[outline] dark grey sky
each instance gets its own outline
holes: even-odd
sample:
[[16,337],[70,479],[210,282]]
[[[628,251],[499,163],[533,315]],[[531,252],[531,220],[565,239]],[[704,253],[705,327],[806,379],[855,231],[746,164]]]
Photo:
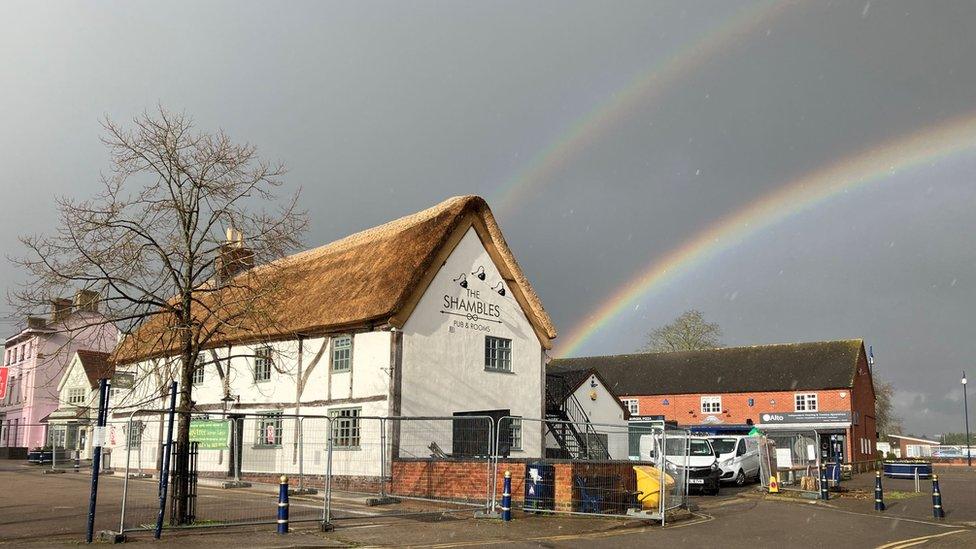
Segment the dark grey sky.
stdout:
[[[100,116],[127,119],[157,103],[192,114],[202,129],[222,128],[289,166],[288,184],[301,187],[312,219],[308,245],[319,244],[459,194],[476,193],[497,200],[501,187],[595,107],[612,102],[631,79],[721,30],[747,10],[770,12],[735,2],[559,2],[43,3],[5,2],[0,8],[0,192],[0,252],[16,254],[16,234],[51,229],[55,194],[90,195],[108,158],[98,140]],[[722,46],[646,102],[639,101],[598,136],[564,159],[515,204],[495,211],[520,261],[564,334],[646,264],[720,218],[759,199],[796,177],[848,154],[962,116],[976,107],[976,5],[970,2],[799,2],[787,6]],[[644,333],[692,307],[723,325],[727,345],[862,337],[875,346],[878,373],[896,384],[898,411],[913,432],[962,431],[960,371],[968,368],[976,378],[976,343],[971,322],[976,305],[975,153],[964,151],[887,177],[785,220],[695,268],[597,334],[580,350],[584,354],[629,352],[640,345]],[[0,280],[8,288],[19,275],[3,263]]]

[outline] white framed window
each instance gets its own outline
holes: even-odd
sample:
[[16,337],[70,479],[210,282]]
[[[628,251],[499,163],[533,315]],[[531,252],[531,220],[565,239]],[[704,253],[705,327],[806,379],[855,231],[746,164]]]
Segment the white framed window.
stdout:
[[205,379],[205,360],[202,355],[198,355],[197,359],[194,365],[194,369],[192,375],[192,385],[199,385],[203,383]]
[[260,382],[269,381],[271,377],[272,362],[271,347],[265,346],[255,350],[254,375],[254,382]]
[[83,404],[86,399],[88,391],[82,387],[72,387],[74,388],[69,388],[67,398],[69,404],[76,405]]
[[622,402],[627,409],[630,415],[639,415],[639,399],[622,399]]
[[722,409],[722,405],[721,396],[701,396],[701,412],[704,414],[709,414],[720,413]]
[[490,336],[486,336],[485,343],[485,369],[491,371],[512,372],[512,340],[504,338]]
[[332,372],[347,372],[351,370],[352,356],[352,337],[347,335],[334,337],[332,342],[331,365]]
[[510,426],[511,444],[510,449],[516,451],[520,451],[523,449],[522,434],[522,417],[517,417],[510,420]]
[[261,447],[268,448],[281,446],[282,438],[282,414],[278,411],[261,414],[256,423],[255,447]]
[[332,419],[333,448],[346,449],[358,449],[360,445],[360,421],[359,419],[361,408],[343,408],[339,409],[330,410],[329,415]]
[[818,411],[818,401],[816,393],[797,393],[795,396],[795,411],[799,412],[802,411]]

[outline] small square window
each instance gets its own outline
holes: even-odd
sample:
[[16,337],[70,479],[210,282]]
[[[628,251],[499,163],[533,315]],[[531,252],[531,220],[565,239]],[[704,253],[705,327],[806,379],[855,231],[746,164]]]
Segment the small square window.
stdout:
[[493,371],[512,372],[512,340],[510,339],[486,336],[485,345],[485,369]]
[[795,395],[795,411],[799,412],[804,411],[818,411],[818,401],[816,393],[799,393]]
[[627,409],[630,415],[639,415],[639,399],[622,399],[623,403]]
[[347,372],[351,370],[352,350],[352,336],[340,336],[333,339],[332,358],[332,372]]
[[271,377],[272,359],[271,354],[272,352],[271,347],[265,346],[255,350],[254,375],[254,381],[257,382],[269,381]]
[[721,396],[703,396],[701,399],[701,412],[704,414],[711,414],[720,413],[722,408]]

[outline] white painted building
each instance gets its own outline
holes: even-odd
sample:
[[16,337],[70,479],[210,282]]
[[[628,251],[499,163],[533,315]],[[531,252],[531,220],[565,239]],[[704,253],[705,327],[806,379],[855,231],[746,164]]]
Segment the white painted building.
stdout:
[[[546,431],[545,444],[549,457],[627,460],[629,456],[629,414],[617,395],[612,391],[596,369],[581,369],[563,368],[550,365],[547,371],[547,405],[546,416],[549,427]],[[573,423],[573,429],[560,429],[561,422]]]
[[[99,389],[99,381],[104,378],[109,381],[109,409],[121,413],[125,410],[127,397],[135,379],[131,372],[116,371],[109,361],[110,354],[106,352],[79,350],[74,353],[57,387],[59,407],[48,416],[48,446],[64,450],[58,457],[74,458],[77,451],[77,457],[87,460],[91,458],[93,446],[93,433],[97,418]],[[123,421],[117,420],[110,423],[106,432],[107,442],[110,447],[117,446],[121,441]]]
[[[442,453],[454,456],[474,455],[488,448],[488,421],[452,418],[461,414],[542,418],[545,353],[557,332],[512,255],[486,203],[480,197],[456,197],[423,211],[252,271],[258,279],[275,270],[284,288],[261,334],[232,332],[213,341],[201,355],[192,391],[195,412],[242,416],[234,425],[228,449],[200,450],[200,471],[231,472],[238,455],[244,474],[293,472],[300,461],[307,472],[324,473],[326,422],[311,416],[301,420],[302,448],[298,448],[298,421],[291,415],[333,416],[334,475],[378,475],[382,445],[393,458],[428,457]],[[176,358],[145,345],[160,328],[149,323],[123,342],[116,359],[136,372],[137,382],[130,401],[153,400],[153,407],[163,407],[163,398],[153,398],[169,377],[161,374]],[[512,457],[539,457],[544,453],[541,423],[527,422],[511,432]],[[158,416],[136,416],[153,425],[141,427],[142,461],[154,459],[158,441]],[[393,416],[447,418],[383,423],[378,419]]]

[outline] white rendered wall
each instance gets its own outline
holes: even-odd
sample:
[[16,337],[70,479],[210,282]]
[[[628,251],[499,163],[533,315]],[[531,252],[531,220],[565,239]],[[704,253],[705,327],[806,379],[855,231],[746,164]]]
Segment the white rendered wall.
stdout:
[[612,459],[626,460],[629,456],[628,439],[628,426],[623,409],[618,405],[615,397],[607,390],[596,376],[592,375],[573,393],[592,424],[596,433],[608,434],[608,450]]
[[[512,415],[539,419],[542,415],[543,348],[530,323],[506,283],[502,283],[507,295],[501,296],[491,288],[501,281],[501,276],[472,227],[464,236],[436,275],[403,328],[401,411],[402,416],[450,416],[456,412],[510,409]],[[512,339],[512,373],[485,371],[485,335]],[[541,423],[525,421],[523,425],[523,452],[514,452],[512,457],[539,457],[542,453]],[[416,428],[416,436],[436,441],[445,452],[450,453],[451,445],[450,430],[438,425],[436,434],[423,432]],[[445,298],[459,298],[487,312],[476,320],[467,318],[462,311],[447,305]],[[403,447],[426,447],[423,440],[410,441],[402,439]],[[466,290],[453,280],[462,274],[469,284]],[[486,276],[483,282],[474,273],[483,266]]]

